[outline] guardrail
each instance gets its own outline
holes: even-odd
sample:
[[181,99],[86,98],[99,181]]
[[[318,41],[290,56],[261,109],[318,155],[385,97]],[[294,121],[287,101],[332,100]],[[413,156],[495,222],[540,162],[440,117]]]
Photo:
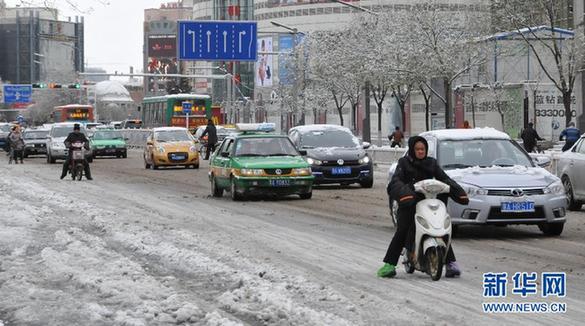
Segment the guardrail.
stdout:
[[121,129],[120,131],[125,139],[129,139],[126,141],[128,148],[132,148],[143,149],[146,144],[146,140],[152,131],[149,129]]

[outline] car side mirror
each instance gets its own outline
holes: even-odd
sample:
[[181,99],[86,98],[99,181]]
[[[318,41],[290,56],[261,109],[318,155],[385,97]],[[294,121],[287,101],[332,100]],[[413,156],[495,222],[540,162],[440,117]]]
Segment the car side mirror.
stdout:
[[367,149],[371,147],[371,144],[368,142],[363,142],[362,145],[364,149]]
[[221,157],[228,158],[229,158],[229,152],[221,152]]
[[302,156],[306,156],[307,155],[307,151],[305,150],[299,150],[300,155]]
[[128,141],[130,139],[128,138],[124,138],[124,141]]
[[533,159],[538,166],[545,168],[551,165],[551,160],[549,157],[543,156],[536,156],[538,157],[533,157]]

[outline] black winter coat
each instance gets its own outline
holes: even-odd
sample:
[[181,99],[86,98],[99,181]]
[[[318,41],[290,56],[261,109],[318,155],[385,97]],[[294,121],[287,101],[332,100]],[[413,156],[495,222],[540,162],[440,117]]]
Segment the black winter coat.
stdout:
[[72,143],[77,142],[83,142],[86,149],[89,150],[89,141],[83,133],[79,132],[80,133],[71,132],[65,140],[64,143],[67,148],[69,148]]
[[[388,185],[387,192],[391,199],[396,200],[401,205],[411,205],[424,198],[420,195],[417,195],[414,190],[414,185],[416,182],[428,179],[435,179],[450,185],[450,192],[449,196],[456,202],[460,204],[466,205],[469,201],[463,188],[447,175],[442,169],[434,158],[430,157],[426,157],[422,160],[414,159],[413,145],[409,140],[409,154],[399,159],[396,169],[390,182]],[[446,200],[445,198],[438,197],[441,199]]]
[[202,138],[206,135],[208,135],[208,138],[207,143],[210,144],[216,144],[218,140],[216,127],[212,124],[208,124],[201,137]]

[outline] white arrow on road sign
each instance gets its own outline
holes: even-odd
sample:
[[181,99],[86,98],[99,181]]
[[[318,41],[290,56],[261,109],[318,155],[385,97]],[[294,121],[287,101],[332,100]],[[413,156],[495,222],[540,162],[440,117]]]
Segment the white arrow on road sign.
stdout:
[[242,53],[242,36],[245,35],[246,35],[246,31],[243,31],[239,32],[239,53]]
[[223,34],[222,32],[224,39],[224,52],[227,52],[227,36],[228,32],[227,31],[223,31]]
[[192,36],[192,51],[194,52],[196,51],[196,47],[195,43],[196,45],[195,31],[191,30],[189,30],[186,32]]
[[211,42],[210,39],[211,41],[211,36],[212,32],[211,31],[207,31],[206,33],[207,37],[207,52],[211,52],[211,45],[210,47]]

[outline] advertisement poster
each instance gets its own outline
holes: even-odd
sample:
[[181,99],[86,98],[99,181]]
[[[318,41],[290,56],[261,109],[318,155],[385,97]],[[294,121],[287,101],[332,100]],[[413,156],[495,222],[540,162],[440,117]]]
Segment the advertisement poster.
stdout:
[[258,38],[258,60],[256,64],[255,75],[256,76],[255,80],[256,86],[263,87],[272,87],[273,56],[262,52],[272,52],[273,50],[271,37],[267,37],[265,38]]
[[[179,73],[178,64],[176,56],[176,36],[172,35],[155,35],[148,38],[148,60],[146,70],[147,73],[156,74],[175,74]],[[153,92],[164,88],[168,78],[164,77],[159,78],[149,77],[148,91]],[[158,81],[159,85],[155,85],[155,79]]]
[[[549,86],[541,85],[539,89],[535,90],[533,94],[533,101],[531,101],[532,106],[530,109],[531,117],[539,136],[548,140],[557,140],[560,134],[565,127],[565,110],[561,93],[558,89],[551,85]],[[578,114],[576,110],[576,99],[574,94],[571,99],[571,121],[576,122],[576,118]]]
[[[286,64],[288,55],[282,54],[278,58],[278,69],[279,83],[282,85],[288,85],[292,84],[293,76],[288,75],[291,73],[288,68],[287,70]],[[289,35],[280,36],[279,41],[279,52],[282,53],[291,52],[293,49],[293,44],[294,40],[293,36]]]

